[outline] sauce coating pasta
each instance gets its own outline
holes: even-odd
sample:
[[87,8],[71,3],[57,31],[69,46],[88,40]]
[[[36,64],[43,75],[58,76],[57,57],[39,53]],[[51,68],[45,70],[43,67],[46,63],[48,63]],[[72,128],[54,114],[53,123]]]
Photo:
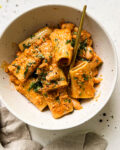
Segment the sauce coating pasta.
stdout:
[[[80,102],[81,99],[89,99],[94,98],[95,94],[95,84],[98,84],[103,80],[99,77],[97,77],[99,70],[99,66],[103,63],[101,59],[95,52],[93,46],[93,42],[91,34],[85,30],[82,30],[81,34],[81,38],[79,43],[79,47],[76,59],[75,64],[72,69],[68,70],[71,63],[73,55],[76,36],[78,31],[78,27],[72,23],[63,23],[60,28],[53,28],[45,27],[22,42],[19,45],[20,50],[16,54],[16,58],[8,66],[7,72],[10,77],[10,81],[14,83],[17,91],[23,95],[41,111],[42,111],[47,107],[49,108],[54,118],[59,118],[70,113],[75,109],[78,110],[82,109]],[[68,82],[68,72],[70,75],[71,83]]]

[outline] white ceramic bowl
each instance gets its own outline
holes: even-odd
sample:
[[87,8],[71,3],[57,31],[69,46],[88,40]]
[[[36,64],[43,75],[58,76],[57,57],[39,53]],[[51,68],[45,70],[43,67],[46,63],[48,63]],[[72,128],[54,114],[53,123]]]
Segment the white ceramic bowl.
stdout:
[[[80,125],[90,119],[98,113],[104,106],[108,101],[114,89],[117,76],[117,62],[116,53],[111,41],[108,35],[105,31],[101,25],[88,15],[85,17],[84,28],[92,34],[92,37],[94,41],[94,48],[97,53],[102,59],[104,63],[100,70],[99,75],[103,74],[103,80],[100,85],[100,86],[97,90],[96,95],[101,95],[98,97],[98,101],[94,100],[83,102],[83,109],[79,111],[75,111],[69,115],[67,115],[60,119],[54,119],[49,111],[41,112],[23,96],[17,92],[12,83],[10,83],[8,75],[0,67],[0,98],[11,112],[20,119],[29,124],[36,127],[44,129],[53,130],[58,130],[70,128],[75,126]],[[57,5],[49,5],[33,9],[15,19],[6,29],[3,33],[0,40],[0,65],[4,61],[11,62],[14,58],[17,49],[14,43],[18,43],[22,41],[28,37],[46,24],[50,25],[51,24],[57,24],[63,19],[74,23],[78,25],[81,14],[79,10],[70,7]]]

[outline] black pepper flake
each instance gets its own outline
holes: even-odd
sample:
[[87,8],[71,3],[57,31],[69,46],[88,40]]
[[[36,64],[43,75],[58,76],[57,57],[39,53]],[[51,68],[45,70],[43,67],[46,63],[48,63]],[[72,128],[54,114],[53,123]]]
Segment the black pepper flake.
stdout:
[[104,121],[102,120],[101,118],[99,121],[100,123]]
[[108,119],[107,122],[109,121]]
[[108,127],[110,126],[109,124]]
[[103,116],[106,116],[106,113],[103,113]]
[[113,120],[114,116],[113,115],[109,117],[111,117]]

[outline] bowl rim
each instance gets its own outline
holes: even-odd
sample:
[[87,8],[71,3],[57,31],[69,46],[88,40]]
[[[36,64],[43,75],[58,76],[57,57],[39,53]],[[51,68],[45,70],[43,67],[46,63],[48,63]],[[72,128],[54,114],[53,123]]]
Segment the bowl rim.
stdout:
[[[116,83],[118,78],[117,79],[118,75],[118,61],[117,52],[114,44],[109,34],[101,24],[98,20],[90,15],[88,14],[90,13],[86,13],[89,18],[93,20],[94,20],[95,23],[103,30],[111,44],[113,50],[115,61],[114,59],[115,64],[115,68],[114,69],[115,75],[114,75],[112,87],[110,92],[106,99],[105,103],[96,111],[95,112],[94,114],[90,116],[84,121],[80,123],[78,122],[75,124],[71,126],[70,125],[67,127],[62,127],[54,129],[48,128],[50,127],[46,127],[35,125],[35,124],[25,120],[26,119],[20,119],[22,118],[18,116],[20,115],[15,113],[17,112],[14,112],[4,100],[0,94],[0,99],[2,102],[10,112],[20,120],[26,123],[31,126],[35,127],[39,129],[55,131],[57,131],[69,129],[79,126],[80,126],[87,122],[98,114],[105,106],[108,102],[114,91]],[[43,5],[36,6],[26,11],[25,11],[17,16],[17,17],[11,20],[0,35],[0,40],[1,38],[6,31],[12,24],[15,21],[22,16],[26,14],[31,11],[34,11],[35,9],[39,9],[43,7],[48,7],[46,6],[51,7],[49,6],[54,7],[64,7],[74,9],[81,12],[81,9],[79,9],[75,6],[71,6],[68,4],[41,4]]]

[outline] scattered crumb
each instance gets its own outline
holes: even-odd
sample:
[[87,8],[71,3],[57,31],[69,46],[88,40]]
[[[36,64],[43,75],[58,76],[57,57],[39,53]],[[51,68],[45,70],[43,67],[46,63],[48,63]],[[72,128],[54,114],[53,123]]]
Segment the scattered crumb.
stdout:
[[98,97],[99,98],[101,94],[101,90],[94,98],[93,100],[98,101]]
[[17,7],[20,5],[16,4],[16,8]]

